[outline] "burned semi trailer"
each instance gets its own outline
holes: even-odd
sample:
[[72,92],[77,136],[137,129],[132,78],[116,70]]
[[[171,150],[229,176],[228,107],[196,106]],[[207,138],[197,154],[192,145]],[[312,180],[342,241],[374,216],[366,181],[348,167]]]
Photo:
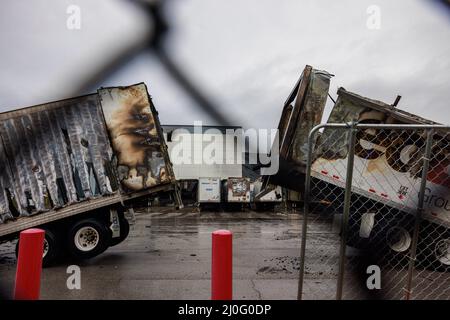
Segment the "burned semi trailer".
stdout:
[[131,207],[134,199],[165,190],[173,190],[180,206],[181,201],[156,110],[143,82],[132,86],[122,87],[100,88],[97,93],[7,112],[0,114],[0,240],[14,239],[24,229],[38,227],[46,230],[44,264],[49,264],[63,251],[68,251],[74,256],[80,258],[91,258],[125,239],[128,234],[129,226],[124,212]]
[[279,144],[279,171],[274,175],[264,177],[261,197],[264,193],[274,189],[274,186],[279,185],[291,190],[301,191],[304,185],[304,176],[306,167],[308,134],[314,126],[320,123],[327,99],[330,82],[332,75],[325,71],[318,70],[314,69],[310,66],[306,66],[304,70],[284,104],[278,127],[280,143]]
[[[329,88],[330,74],[307,66],[285,104],[278,127],[280,139],[279,151],[280,159],[280,170],[276,175],[264,177],[264,190],[258,196],[262,196],[276,184],[305,194],[306,169],[310,165],[311,188],[308,193],[308,199],[316,204],[333,204],[325,210],[331,213],[342,213],[348,169],[352,171],[348,245],[364,248],[383,243],[387,249],[407,254],[412,244],[413,232],[417,211],[421,210],[422,231],[419,243],[427,243],[423,256],[427,257],[429,265],[450,270],[450,133],[447,127],[396,108],[398,100],[392,105],[364,97],[340,88],[327,122],[329,126],[325,125],[312,136],[312,146],[308,145],[308,138],[312,129],[321,123]],[[424,207],[419,209],[419,192],[422,182],[428,131],[419,126],[424,125],[434,127],[429,142],[430,147],[429,168],[426,172]],[[359,124],[361,129],[355,129],[354,158],[351,169],[347,167],[350,151],[349,138],[351,125]],[[392,129],[377,127],[377,125],[391,125]],[[340,130],[336,129],[332,124],[341,124]],[[309,146],[312,157],[308,160]]]

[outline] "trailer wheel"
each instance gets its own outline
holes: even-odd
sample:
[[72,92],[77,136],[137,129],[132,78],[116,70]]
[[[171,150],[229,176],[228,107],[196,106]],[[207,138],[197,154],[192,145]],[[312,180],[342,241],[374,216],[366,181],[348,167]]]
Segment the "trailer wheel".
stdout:
[[442,227],[438,227],[430,232],[430,228],[426,229],[422,229],[419,239],[417,255],[417,259],[421,267],[431,270],[436,271],[450,272],[450,232],[447,230],[444,231]]
[[375,241],[376,235],[374,235],[377,231],[374,224],[374,219],[375,213],[369,211],[363,214],[356,212],[351,212],[349,217],[348,224],[348,232],[346,242],[347,245],[357,249],[365,250],[370,249]]
[[86,219],[77,222],[72,226],[68,234],[68,247],[69,251],[75,258],[84,259],[88,259],[96,256],[104,252],[109,246],[111,239],[111,232],[106,225],[106,224],[95,219]]
[[[59,256],[61,252],[61,246],[57,236],[55,232],[49,228],[45,227],[41,227],[45,232],[44,245],[42,265],[43,267],[47,267],[52,265]],[[19,241],[17,241],[15,251],[17,259],[19,250]]]
[[110,246],[114,246],[117,245],[125,240],[129,234],[130,227],[129,224],[128,220],[124,218],[120,218],[119,220],[120,226],[120,236],[116,238],[112,238],[110,242]]
[[433,252],[434,264],[436,269],[442,271],[450,271],[450,237],[446,238],[442,238],[434,242],[433,247]]
[[397,253],[402,253],[406,252],[410,247],[412,242],[412,238],[410,232],[406,229],[400,226],[396,226],[389,229],[386,234],[386,243],[390,250]]

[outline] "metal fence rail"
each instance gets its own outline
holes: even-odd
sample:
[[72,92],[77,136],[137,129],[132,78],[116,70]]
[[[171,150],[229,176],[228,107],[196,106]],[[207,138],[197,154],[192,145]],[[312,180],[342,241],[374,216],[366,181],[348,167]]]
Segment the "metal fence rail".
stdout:
[[326,124],[317,126],[310,132],[309,139],[308,162],[306,171],[305,194],[299,286],[299,299],[450,299],[450,127],[437,125],[350,124]]

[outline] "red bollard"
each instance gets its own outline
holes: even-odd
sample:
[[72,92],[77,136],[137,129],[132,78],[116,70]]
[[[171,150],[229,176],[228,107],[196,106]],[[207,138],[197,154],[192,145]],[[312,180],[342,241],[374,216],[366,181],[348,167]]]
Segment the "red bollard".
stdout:
[[43,248],[44,244],[45,231],[40,229],[28,229],[20,233],[19,248],[16,274],[14,298],[16,300],[35,300],[39,299],[40,291],[40,285],[42,265]]
[[232,300],[232,233],[227,230],[217,230],[212,233],[212,265],[211,288],[211,300]]

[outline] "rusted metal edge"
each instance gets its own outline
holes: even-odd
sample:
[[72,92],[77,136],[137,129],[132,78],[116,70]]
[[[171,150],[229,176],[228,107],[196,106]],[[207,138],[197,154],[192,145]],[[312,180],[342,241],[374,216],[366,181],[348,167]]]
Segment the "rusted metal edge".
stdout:
[[95,99],[98,93],[92,93],[90,94],[84,95],[76,97],[58,100],[27,107],[24,107],[9,111],[0,112],[0,121],[14,118],[19,117],[25,115],[29,115],[33,113],[44,111],[49,111],[58,108],[64,107],[64,106],[73,104],[74,101],[80,102],[84,101],[88,101],[91,99]]
[[[257,198],[262,196],[273,189],[275,184],[280,184],[277,180],[284,179],[283,176],[293,173],[292,180],[301,179],[303,178],[296,173],[304,173],[304,167],[292,160],[293,154],[292,154],[296,139],[296,133],[303,124],[301,122],[305,116],[305,105],[308,101],[308,93],[312,85],[314,70],[312,66],[306,65],[299,79],[295,85],[284,105],[278,127],[280,140],[279,155],[280,169],[276,176],[264,176],[261,191]],[[285,169],[290,168],[290,173]],[[295,101],[294,105],[291,104]]]
[[299,85],[298,83],[298,88],[297,92],[295,96],[296,98],[294,107],[290,115],[290,117],[287,123],[287,126],[280,143],[280,156],[286,158],[289,152],[291,144],[289,142],[293,141],[292,137],[295,133],[298,121],[297,121],[299,116],[301,112],[302,107],[305,100],[305,95],[311,78],[312,68],[311,66],[307,65],[304,70]]
[[146,89],[148,101],[152,112],[154,116],[154,119],[158,134],[159,138],[161,141],[161,149],[166,166],[166,169],[170,180],[174,188],[174,197],[178,208],[183,208],[184,206],[182,201],[180,188],[176,179],[172,163],[169,156],[168,147],[164,138],[163,131],[159,118],[159,114],[154,105],[151,97],[148,92],[147,87],[145,83],[143,83]]
[[[280,143],[279,146],[279,154],[280,158],[287,158],[290,147],[293,141],[292,136],[295,132],[297,124],[297,120],[300,114],[300,109],[305,99],[306,90],[310,81],[312,70],[312,66],[306,65],[303,71],[289,95],[287,99],[285,100],[278,126]],[[264,176],[262,181],[261,192],[255,197],[258,199],[271,191],[275,186],[271,185],[271,176]],[[293,107],[290,103],[297,99],[295,104]]]
[[[170,159],[168,152],[168,148],[164,138],[163,131],[159,118],[159,114],[155,107],[150,94],[148,93],[148,89],[147,85],[143,82],[139,82],[128,86],[122,86],[102,87],[98,90],[119,89],[125,89],[129,87],[140,85],[144,85],[146,91],[150,109],[152,113],[156,127],[159,140],[161,141],[160,143],[161,149],[168,172],[168,175],[171,182],[172,183],[176,182],[175,175],[173,169],[173,165]],[[102,110],[102,112],[105,123],[106,121]],[[100,95],[98,95],[98,99],[100,99]],[[110,139],[111,141],[111,136]]]
[[[296,83],[294,87],[286,100],[285,99],[284,106],[285,106],[289,105],[295,98],[298,92],[298,89],[301,82],[303,78],[303,73],[304,73],[303,71]],[[308,65],[307,65],[306,67],[312,67]]]
[[[158,138],[160,142],[160,147],[163,157],[167,174],[169,178],[170,182],[173,186],[174,193],[176,202],[178,207],[182,209],[183,205],[181,198],[181,194],[179,188],[178,183],[175,176],[172,163],[169,156],[167,144],[166,144],[163,133],[163,129],[159,119],[159,114],[154,104],[151,96],[149,93],[147,85],[143,82],[142,82],[131,85],[132,86],[143,85],[145,88],[146,93],[149,104],[150,110],[153,116],[154,121],[157,132]],[[99,89],[125,89],[131,86],[118,86],[119,87],[103,87]],[[99,97],[100,100],[100,94]]]
[[351,92],[342,87],[340,87],[337,92],[338,96],[341,96],[357,104],[362,107],[366,107],[385,113],[390,113],[388,114],[397,120],[403,122],[413,124],[441,124],[399,109],[396,107],[383,102],[365,97]]

